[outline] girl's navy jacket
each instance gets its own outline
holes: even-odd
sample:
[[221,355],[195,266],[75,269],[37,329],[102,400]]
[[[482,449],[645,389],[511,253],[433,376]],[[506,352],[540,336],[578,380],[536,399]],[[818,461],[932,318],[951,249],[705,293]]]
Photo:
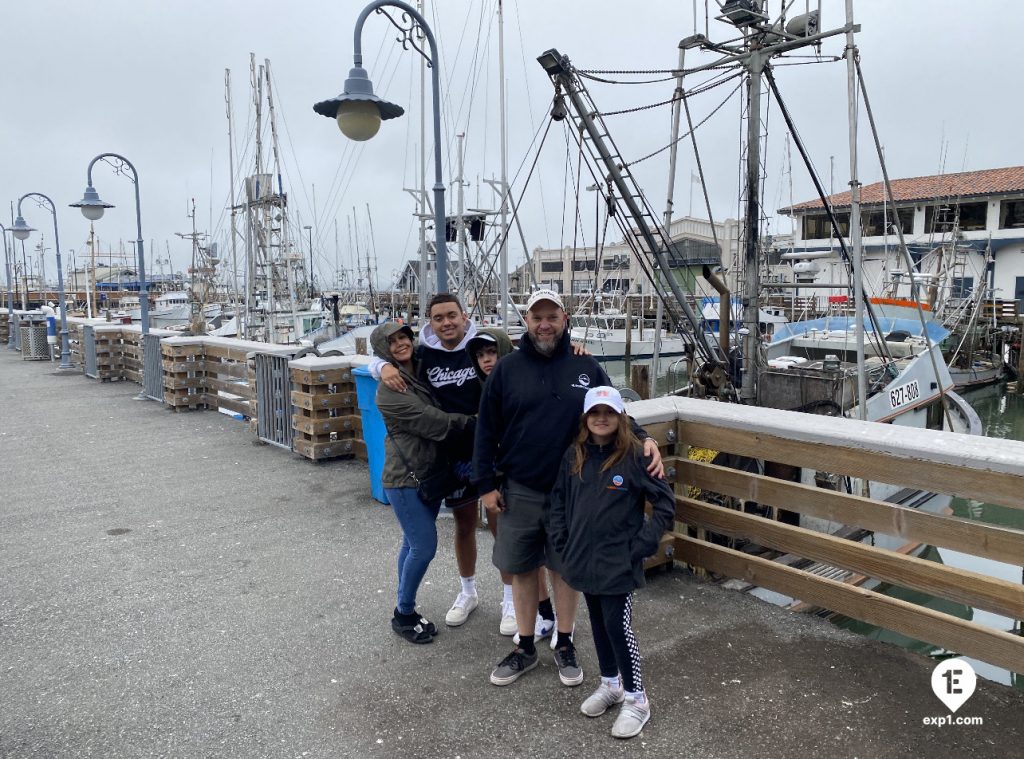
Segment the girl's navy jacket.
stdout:
[[[571,474],[576,450],[572,445],[563,455],[554,489],[551,493],[548,530],[553,547],[560,553],[564,578],[575,590],[594,595],[608,595],[628,593],[644,585],[643,560],[656,552],[661,535],[673,525],[675,514],[675,497],[666,481],[652,478],[646,470],[651,461],[638,450],[628,453],[608,470],[600,471],[612,451],[612,445],[600,446],[587,442],[585,460],[581,474]],[[646,520],[644,512],[645,500],[652,504],[653,517]]]

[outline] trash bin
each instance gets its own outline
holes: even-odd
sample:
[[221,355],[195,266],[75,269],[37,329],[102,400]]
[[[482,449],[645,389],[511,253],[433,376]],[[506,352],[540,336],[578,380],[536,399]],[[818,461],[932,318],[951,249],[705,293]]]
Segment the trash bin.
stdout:
[[372,497],[385,505],[389,503],[382,484],[382,476],[385,458],[384,442],[386,431],[383,419],[375,404],[375,399],[378,383],[364,365],[352,370],[355,380],[358,406],[361,412],[363,440],[366,445]]

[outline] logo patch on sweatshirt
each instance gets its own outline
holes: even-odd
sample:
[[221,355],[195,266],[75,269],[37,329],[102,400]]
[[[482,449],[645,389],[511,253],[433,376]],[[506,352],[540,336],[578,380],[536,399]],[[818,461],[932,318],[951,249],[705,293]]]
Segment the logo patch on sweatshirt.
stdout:
[[582,373],[578,376],[577,384],[570,385],[573,387],[586,390],[590,387],[591,380],[588,374]]
[[617,475],[613,475],[611,482],[612,484],[606,487],[610,490],[621,491],[629,490],[623,486],[624,482],[624,478],[620,475],[616,474]]

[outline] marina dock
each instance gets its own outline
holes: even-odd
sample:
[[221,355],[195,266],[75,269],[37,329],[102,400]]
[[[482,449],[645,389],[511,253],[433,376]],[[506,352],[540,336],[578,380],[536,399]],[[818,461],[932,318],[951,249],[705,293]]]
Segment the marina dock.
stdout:
[[[497,633],[501,585],[489,564],[490,536],[480,532],[481,607],[463,628],[445,629],[431,646],[411,647],[388,629],[395,587],[394,554],[401,535],[388,508],[371,499],[366,464],[358,459],[313,462],[272,445],[258,445],[249,425],[212,410],[177,414],[161,403],[134,400],[136,384],[88,380],[0,351],[0,499],[3,528],[0,532],[0,757],[437,757],[678,756],[1007,757],[1024,743],[1024,692],[979,679],[976,693],[955,716],[983,718],[984,725],[935,727],[922,720],[950,713],[931,692],[932,659],[844,632],[817,618],[790,612],[696,578],[686,569],[654,569],[634,608],[654,717],[638,739],[620,744],[608,736],[611,719],[588,720],[577,709],[598,675],[588,625],[582,613],[577,641],[587,680],[583,688],[562,688],[543,648],[541,667],[510,688],[494,688],[486,675],[511,644]],[[440,621],[457,588],[450,520],[441,519],[439,550],[421,594],[421,611]]]

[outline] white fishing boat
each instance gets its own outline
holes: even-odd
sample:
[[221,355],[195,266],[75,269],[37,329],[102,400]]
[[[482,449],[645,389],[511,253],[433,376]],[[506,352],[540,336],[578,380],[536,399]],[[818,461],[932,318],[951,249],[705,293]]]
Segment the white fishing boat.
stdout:
[[191,318],[191,308],[188,291],[171,291],[158,296],[149,315],[151,326],[164,328],[186,324]]
[[[598,314],[575,315],[570,318],[570,335],[573,342],[583,344],[587,350],[599,359],[649,358],[653,356],[656,331],[653,321],[642,320],[636,317],[628,317],[629,325],[627,330],[627,316],[616,310],[606,310]],[[673,334],[661,329],[661,356],[677,356],[685,353],[685,343],[678,334]]]

